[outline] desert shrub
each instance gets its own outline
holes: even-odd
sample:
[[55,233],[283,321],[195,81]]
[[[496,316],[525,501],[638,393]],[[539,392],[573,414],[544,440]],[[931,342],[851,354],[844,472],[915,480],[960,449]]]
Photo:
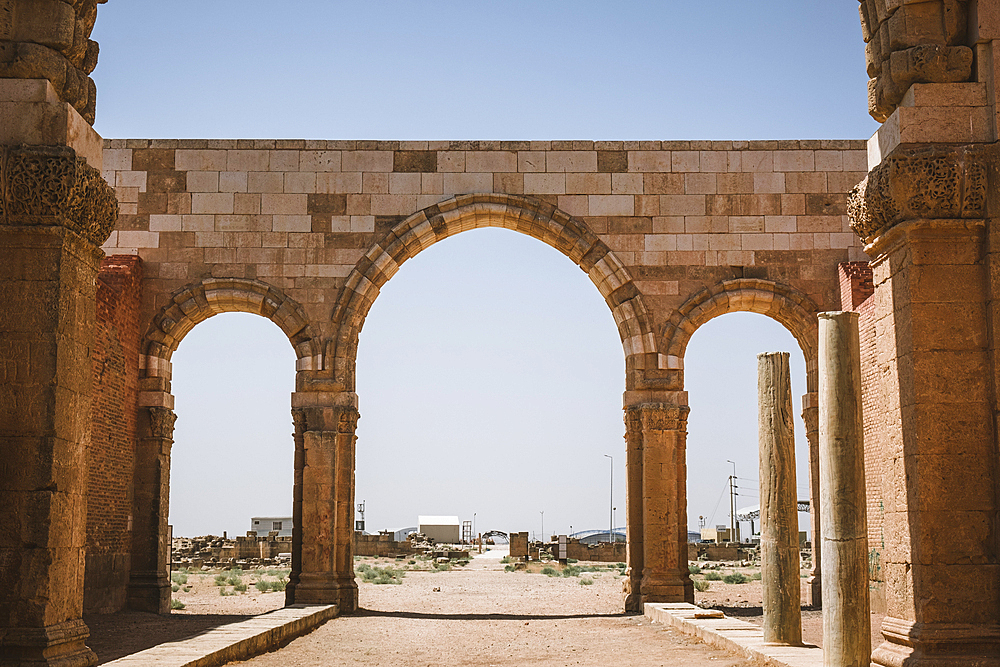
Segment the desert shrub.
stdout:
[[586,578],[581,578],[578,583],[585,586],[591,585],[594,583],[592,579]]
[[761,572],[754,572],[749,578],[753,581],[757,581],[762,579],[762,575]]
[[402,584],[401,580],[405,573],[401,570],[396,570],[389,564],[384,567],[375,566],[366,569],[362,574],[363,581],[376,584]]
[[743,584],[751,580],[740,572],[734,572],[725,576],[721,578],[723,582],[729,584]]
[[510,563],[510,556],[504,556],[500,561],[501,564],[505,564]]
[[626,564],[623,562],[616,562],[614,566],[619,569],[623,570],[626,568]]
[[559,571],[554,568],[550,566],[544,566],[540,571],[540,573],[551,577],[554,576],[560,576]]
[[171,586],[172,593],[173,592],[177,593],[180,589],[180,586],[175,583]]
[[219,589],[220,593],[220,596],[231,596],[235,595],[235,592],[229,590],[227,587],[224,586]]
[[409,566],[410,565],[414,565],[416,564],[416,560],[412,560],[412,559],[408,561]]
[[182,601],[172,598],[171,599],[170,604],[170,608],[179,610],[184,608],[187,606]]
[[703,592],[709,590],[710,585],[708,581],[700,580],[693,580],[694,587],[696,591]]
[[259,591],[264,593],[268,592],[271,588],[271,582],[262,580],[255,582],[254,587]]
[[700,567],[696,565],[690,565],[689,563],[689,573],[692,574],[698,574],[702,571]]
[[214,585],[219,586],[226,586],[228,583],[226,575],[222,574],[214,576]]
[[705,580],[712,581],[718,581],[722,580],[722,576],[719,572],[715,571],[706,571],[708,572],[703,572],[703,576]]
[[568,577],[579,576],[581,572],[581,568],[572,565],[568,565],[563,569],[562,574],[564,577]]
[[436,571],[449,571],[453,568],[450,563],[434,563]]
[[575,564],[579,562],[578,559],[568,558],[567,561],[568,564]]
[[247,588],[247,584],[241,582],[234,585],[234,587],[235,591],[242,592],[246,592],[248,587]]
[[511,572],[515,571],[515,566],[512,564],[509,564],[509,563],[505,565],[504,570],[506,572]]
[[188,577],[187,573],[181,571],[171,572],[171,582],[178,584],[183,585],[187,583]]

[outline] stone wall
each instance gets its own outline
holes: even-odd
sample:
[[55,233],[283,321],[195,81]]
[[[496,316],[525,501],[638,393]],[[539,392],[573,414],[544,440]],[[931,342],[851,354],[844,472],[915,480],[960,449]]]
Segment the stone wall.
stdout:
[[139,317],[142,273],[140,260],[132,255],[105,257],[97,281],[95,343],[92,350],[93,378],[91,439],[87,449],[88,484],[87,499],[87,528],[84,609],[86,613],[107,613],[121,610],[125,604],[130,565],[132,505],[139,344],[140,340]]
[[603,543],[595,545],[587,545],[582,543],[577,539],[568,539],[567,544],[567,558],[575,559],[581,561],[612,562],[624,562],[626,558],[626,546],[624,542],[610,543]]
[[358,556],[371,556],[384,557],[413,554],[419,551],[412,547],[412,542],[408,540],[400,541],[393,540],[391,534],[385,535],[366,535],[355,531],[354,540],[354,554]]

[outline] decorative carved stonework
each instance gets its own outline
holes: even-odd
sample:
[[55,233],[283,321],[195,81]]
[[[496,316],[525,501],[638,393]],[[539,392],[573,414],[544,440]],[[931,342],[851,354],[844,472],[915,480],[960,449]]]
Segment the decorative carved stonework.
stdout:
[[338,432],[345,434],[354,434],[356,431],[358,421],[360,417],[360,413],[355,408],[344,408],[340,415],[338,425]]
[[645,403],[625,408],[626,431],[626,437],[631,442],[642,441],[641,434],[644,431],[670,431],[674,430],[685,431],[689,407],[684,405],[657,403]]
[[300,435],[307,430],[307,420],[306,411],[300,408],[292,408],[291,412],[293,421],[294,431],[296,435]]
[[926,149],[894,153],[869,173],[867,177],[851,191],[848,202],[848,212],[852,228],[865,243],[869,243],[889,228],[906,220],[931,219],[981,218],[985,216],[987,166],[989,159],[988,154],[981,149],[962,147],[933,147]]
[[97,65],[99,48],[97,43],[89,38],[97,16],[97,5],[106,0],[9,0],[0,11],[3,39],[0,39],[0,78],[46,79],[51,82],[60,99],[74,107],[88,123],[93,124],[95,119],[96,85],[89,76]]
[[157,407],[149,407],[150,429],[150,435],[155,438],[159,438],[172,440],[176,415],[173,411],[167,408]]
[[869,81],[869,113],[880,122],[884,122],[897,107],[912,83],[950,83],[968,81],[972,74],[973,52],[965,43],[968,17],[968,0],[932,0],[916,3],[905,3],[887,0],[862,0],[859,7],[863,36],[866,46],[866,62]]
[[15,146],[0,148],[0,224],[21,225],[61,226],[73,231],[99,246],[107,240],[117,220],[118,204],[113,190],[104,180],[99,171],[91,166],[68,147],[48,146]]

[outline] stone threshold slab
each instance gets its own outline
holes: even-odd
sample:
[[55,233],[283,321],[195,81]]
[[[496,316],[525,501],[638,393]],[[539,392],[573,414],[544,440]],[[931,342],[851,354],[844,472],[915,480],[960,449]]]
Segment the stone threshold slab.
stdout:
[[695,636],[708,644],[737,654],[765,667],[823,667],[823,649],[813,645],[795,646],[765,645],[763,638],[763,628],[748,622],[725,616],[714,618],[695,618],[695,613],[704,614],[709,611],[688,603],[645,603],[643,614],[653,622],[670,625],[687,634]]
[[160,667],[214,667],[234,661],[247,659],[275,649],[295,638],[309,632],[337,615],[338,605],[295,605],[271,612],[246,620],[222,626],[183,640],[161,644],[152,648],[106,663],[107,666],[124,667],[155,666]]

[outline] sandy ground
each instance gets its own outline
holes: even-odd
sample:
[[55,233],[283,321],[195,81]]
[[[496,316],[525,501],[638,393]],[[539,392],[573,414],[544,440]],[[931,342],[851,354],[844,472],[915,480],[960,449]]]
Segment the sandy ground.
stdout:
[[[599,571],[552,577],[539,573],[546,564],[529,564],[529,571],[506,571],[501,548],[477,556],[467,565],[438,571],[432,562],[419,559],[400,560],[357,558],[357,568],[390,566],[404,572],[399,584],[374,584],[359,578],[361,613],[336,619],[279,651],[241,664],[301,667],[312,665],[422,665],[435,664],[510,665],[528,662],[545,665],[602,665],[628,654],[628,665],[689,664],[743,665],[748,664],[671,629],[653,625],[640,616],[627,616],[621,613],[621,577],[616,567],[599,563],[576,563]],[[284,592],[260,592],[254,582],[280,581],[285,571],[275,569],[245,572],[239,577],[217,570],[174,575],[178,588],[173,597],[185,605],[167,617],[133,612],[85,618],[92,631],[90,645],[103,663],[146,648],[282,607]],[[696,593],[696,603],[761,625],[762,619],[760,580],[739,584],[708,581],[708,590]],[[822,612],[809,609],[803,583],[803,638],[806,643],[822,645]],[[749,577],[759,570],[722,563],[709,565],[695,580],[703,580],[710,570],[723,576],[737,570]],[[880,644],[879,618],[873,617],[873,646]],[[223,587],[215,582],[221,573],[228,580]],[[233,580],[247,587],[244,593],[236,589]]]

